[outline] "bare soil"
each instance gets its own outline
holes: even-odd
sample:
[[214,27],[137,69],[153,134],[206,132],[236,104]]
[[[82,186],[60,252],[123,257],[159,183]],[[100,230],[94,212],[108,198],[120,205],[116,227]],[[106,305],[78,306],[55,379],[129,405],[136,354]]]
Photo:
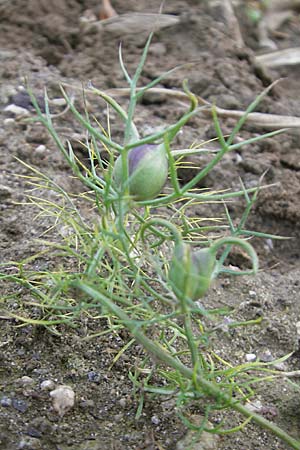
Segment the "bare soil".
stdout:
[[[83,337],[105,328],[106,323],[83,319],[75,329],[65,328],[57,336],[48,329],[7,320],[6,309],[24,313],[19,292],[11,291],[9,304],[2,301],[0,353],[1,359],[0,449],[88,450],[105,449],[174,450],[187,431],[177,416],[173,403],[147,397],[141,418],[135,421],[138,398],[133,395],[128,370],[139,361],[140,347],[136,344],[110,368],[113,358],[129,339],[128,335],[108,335],[92,340],[82,341]],[[131,73],[136,67],[148,33],[132,30],[119,36],[94,27],[83,29],[80,19],[87,9],[97,13],[99,0],[15,0],[0,2],[0,171],[0,238],[1,262],[15,261],[36,254],[40,245],[37,240],[49,226],[49,219],[37,216],[33,208],[26,204],[26,177],[32,172],[15,157],[49,175],[65,188],[73,192],[81,189],[45,130],[40,125],[17,120],[3,108],[11,102],[26,78],[36,94],[41,96],[45,86],[53,98],[59,96],[58,84],[63,81],[76,86],[90,82],[102,89],[126,86],[118,61],[118,46],[122,39],[124,58]],[[293,353],[284,364],[284,371],[299,370],[300,272],[299,256],[300,248],[300,160],[299,129],[295,129],[227,155],[211,175],[204,180],[204,187],[240,189],[240,178],[248,188],[256,185],[264,172],[264,182],[275,186],[261,192],[248,225],[249,229],[290,237],[290,240],[255,241],[262,269],[255,279],[220,279],[206,298],[208,307],[231,306],[239,320],[250,320],[262,316],[262,323],[246,330],[242,327],[229,334],[220,330],[216,344],[221,355],[234,363],[243,362],[248,354],[274,359]],[[254,61],[257,41],[255,26],[244,17],[241,27],[245,45],[239,49],[217,4],[208,7],[198,1],[166,1],[164,12],[178,16],[179,24],[158,31],[155,35],[141,82],[148,82],[179,63],[184,65],[162,82],[162,87],[179,89],[185,77],[194,93],[223,108],[244,110],[268,84],[281,76],[285,77],[257,107],[260,112],[300,116],[299,65],[275,70],[259,69]],[[280,377],[276,383],[265,383],[257,388],[257,398],[263,405],[265,414],[300,440],[299,393]],[[144,135],[156,127],[172,123],[183,110],[183,106],[165,97],[152,97],[138,106],[137,125]],[[286,449],[286,445],[251,423],[243,431],[216,440],[213,447],[226,450]],[[40,388],[43,380],[72,386],[76,395],[75,407],[62,418],[52,410],[49,392]],[[191,120],[174,144],[179,148],[216,137],[209,118],[198,117]],[[272,38],[280,48],[299,45],[299,15],[295,13]],[[158,11],[161,1],[114,0],[113,5],[119,14]],[[67,138],[75,140],[83,131],[69,112],[54,123]],[[105,119],[105,104],[90,98],[90,111]],[[246,124],[241,136],[246,138],[265,131],[263,127]],[[240,200],[227,205],[234,219],[241,213],[243,206]],[[230,132],[234,124],[233,119],[223,119],[222,126],[224,133]],[[208,218],[221,211],[216,205],[204,211]],[[193,160],[200,168],[205,162],[205,156]],[[55,266],[55,261],[45,261],[45,270]],[[112,131],[116,140],[121,134],[116,125]],[[239,265],[238,255],[232,258],[232,264]],[[201,207],[194,214],[203,214]]]

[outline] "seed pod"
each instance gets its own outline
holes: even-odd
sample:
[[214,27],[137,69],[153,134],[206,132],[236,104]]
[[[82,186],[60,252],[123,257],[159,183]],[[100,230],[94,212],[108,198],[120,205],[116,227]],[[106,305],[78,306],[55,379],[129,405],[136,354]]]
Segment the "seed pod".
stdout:
[[192,251],[191,247],[187,244],[181,242],[175,246],[173,257],[170,264],[169,277],[174,292],[178,298],[189,298],[192,300],[196,300],[205,295],[210,286],[216,259],[215,258],[215,253],[210,251],[210,248],[201,249],[195,252]]
[[[204,296],[209,288],[213,278],[223,270],[216,266],[216,259],[218,250],[225,245],[237,245],[243,248],[249,255],[252,261],[252,269],[238,272],[234,272],[235,275],[248,275],[257,273],[258,269],[258,260],[256,252],[248,242],[242,239],[233,236],[229,236],[217,240],[212,243],[210,247],[193,252],[190,246],[179,241],[175,247],[173,257],[170,264],[169,277],[172,287],[176,296],[180,299],[190,298],[192,300],[196,300]],[[232,273],[228,268],[226,273]],[[215,274],[215,268],[218,269]]]
[[[163,144],[160,145],[146,144],[131,149],[128,153],[128,180],[129,192],[135,200],[139,201],[148,200],[156,197],[161,191],[166,181],[168,173],[168,162],[165,149]],[[120,155],[116,160],[113,172],[113,177],[117,186],[121,186],[123,179],[122,157]]]

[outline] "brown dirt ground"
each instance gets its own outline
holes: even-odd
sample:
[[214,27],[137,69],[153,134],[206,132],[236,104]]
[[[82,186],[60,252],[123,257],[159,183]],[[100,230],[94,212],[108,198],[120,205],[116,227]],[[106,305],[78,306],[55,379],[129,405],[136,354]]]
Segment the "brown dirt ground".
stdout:
[[[65,329],[59,337],[42,328],[31,326],[20,328],[3,317],[1,328],[1,364],[0,449],[82,450],[87,449],[174,449],[186,430],[176,415],[172,402],[162,402],[148,398],[141,419],[135,420],[137,400],[132,394],[132,386],[127,375],[133,359],[138,360],[141,349],[137,345],[131,349],[131,357],[126,354],[109,370],[113,356],[122,348],[128,337],[111,335],[90,341],[82,341],[82,336],[100,330],[105,324],[82,320],[75,330]],[[37,95],[46,85],[51,95],[57,95],[57,84],[62,81],[77,84],[90,82],[102,89],[126,86],[117,60],[120,36],[93,29],[84,33],[78,20],[87,9],[97,11],[99,0],[16,0],[10,2],[0,1],[0,155],[0,225],[1,261],[17,260],[33,254],[40,248],[37,239],[49,225],[47,218],[38,218],[29,206],[24,205],[26,185],[21,175],[29,175],[29,170],[16,161],[15,156],[48,174],[65,188],[72,191],[81,189],[70,176],[69,170],[47,134],[39,125],[7,120],[4,108],[26,77]],[[300,318],[299,287],[300,159],[299,130],[294,130],[229,154],[205,181],[205,187],[239,189],[241,177],[246,186],[255,186],[264,171],[266,183],[277,183],[275,187],[262,191],[247,227],[251,229],[292,237],[289,241],[255,242],[263,270],[253,279],[219,281],[207,297],[209,307],[234,306],[239,320],[252,319],[262,314],[264,318],[263,325],[228,335],[220,332],[218,344],[220,354],[233,361],[243,361],[247,353],[263,354],[269,351],[275,359],[293,351],[292,357],[285,363],[285,370],[299,370],[299,338],[296,325]],[[299,65],[275,71],[258,70],[254,63],[255,28],[245,20],[242,29],[246,47],[238,49],[218,7],[202,7],[199,1],[165,1],[165,12],[180,17],[179,24],[156,32],[141,82],[147,82],[178,64],[191,63],[166,78],[162,85],[169,88],[180,87],[183,79],[187,77],[192,91],[223,108],[243,110],[268,83],[282,76],[286,77],[263,101],[259,107],[262,112],[300,116]],[[272,411],[276,422],[296,437],[300,436],[299,394],[284,379],[258,388],[257,398]],[[182,111],[181,106],[165,98],[152,98],[138,106],[137,126],[146,134],[152,128],[172,123]],[[254,425],[249,425],[245,431],[224,437],[215,445],[224,450],[284,449],[288,447]],[[76,392],[76,406],[61,419],[52,411],[48,393],[40,389],[40,382],[46,379],[54,380],[58,384],[71,384]],[[199,117],[192,119],[175,143],[178,148],[215,137],[213,127],[207,119]],[[135,68],[146,38],[146,33],[135,32],[122,36],[124,56],[130,71]],[[299,17],[296,13],[274,38],[279,48],[299,45]],[[119,14],[131,12],[157,12],[161,1],[114,0],[113,4]],[[68,113],[55,123],[66,137],[71,138],[83,132]],[[247,125],[241,134],[244,138],[263,132],[262,128]],[[91,100],[91,109],[104,119],[104,105]],[[240,201],[230,203],[230,212],[235,218],[241,210]],[[19,312],[18,292],[13,291],[10,306]],[[222,121],[223,132],[232,130],[233,121],[229,119]],[[19,380],[27,375],[33,380],[29,387]],[[121,135],[117,128],[112,131],[116,139]],[[206,159],[198,157],[197,163],[200,167]],[[214,208],[205,214],[214,215]]]

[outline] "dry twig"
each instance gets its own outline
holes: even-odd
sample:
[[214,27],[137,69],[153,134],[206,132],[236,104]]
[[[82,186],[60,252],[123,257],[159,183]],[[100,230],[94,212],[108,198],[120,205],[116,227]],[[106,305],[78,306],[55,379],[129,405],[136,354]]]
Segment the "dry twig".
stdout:
[[[260,128],[270,129],[291,128],[300,128],[300,117],[261,113],[254,112],[249,114],[246,121],[247,123]],[[190,102],[189,98],[184,92],[176,90],[172,90],[164,88],[152,88],[147,91],[148,94],[161,94],[177,100],[186,104]],[[219,117],[239,119],[246,113],[240,110],[229,110],[217,107],[216,108],[216,112]],[[130,91],[129,87],[122,89],[112,89],[105,91],[106,94],[114,96],[128,96]],[[211,104],[199,96],[197,96],[199,103],[203,105],[212,106]],[[211,116],[211,109],[204,109],[200,112],[206,116]]]
[[266,67],[273,68],[284,66],[295,65],[300,64],[300,46],[295,48],[290,48],[264,54],[258,55],[255,58],[256,62]]
[[236,43],[237,47],[241,48],[245,46],[238,20],[237,20],[231,0],[223,0],[223,4],[222,5],[225,19],[227,23],[228,28]]

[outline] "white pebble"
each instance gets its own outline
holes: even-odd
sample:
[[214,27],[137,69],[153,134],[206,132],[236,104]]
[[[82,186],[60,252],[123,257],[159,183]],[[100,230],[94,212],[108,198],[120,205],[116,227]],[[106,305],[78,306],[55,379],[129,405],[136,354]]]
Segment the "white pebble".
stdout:
[[246,405],[247,409],[251,411],[251,412],[258,413],[262,410],[263,406],[260,400],[254,400]]
[[41,390],[47,390],[51,391],[54,390],[55,386],[55,385],[54,381],[50,380],[45,380],[41,382],[40,386]]
[[44,153],[45,153],[46,149],[46,146],[42,144],[40,145],[37,147],[36,146],[35,152],[39,154]]
[[34,379],[28,376],[22,376],[20,379],[20,383],[24,385],[31,385],[35,383]]
[[242,154],[236,153],[235,158],[235,160],[236,164],[240,164],[243,160],[242,156],[240,155]]
[[15,123],[15,119],[13,118],[6,118],[3,120],[3,124],[6,128],[10,128],[13,127]]
[[249,353],[245,355],[245,358],[247,362],[254,362],[256,360],[257,356],[253,353]]
[[30,115],[30,112],[25,108],[12,104],[10,104],[4,108],[4,111],[7,112],[14,114],[14,116],[18,117],[22,117]]
[[155,415],[154,414],[151,418],[151,422],[155,425],[158,425],[160,423],[160,419]]
[[267,246],[269,250],[270,251],[274,249],[273,240],[269,238],[267,240],[266,238],[266,242],[265,240]]
[[66,385],[63,385],[59,386],[54,390],[49,393],[52,398],[53,409],[57,412],[60,417],[64,416],[74,405],[75,403],[75,393],[71,387]]

